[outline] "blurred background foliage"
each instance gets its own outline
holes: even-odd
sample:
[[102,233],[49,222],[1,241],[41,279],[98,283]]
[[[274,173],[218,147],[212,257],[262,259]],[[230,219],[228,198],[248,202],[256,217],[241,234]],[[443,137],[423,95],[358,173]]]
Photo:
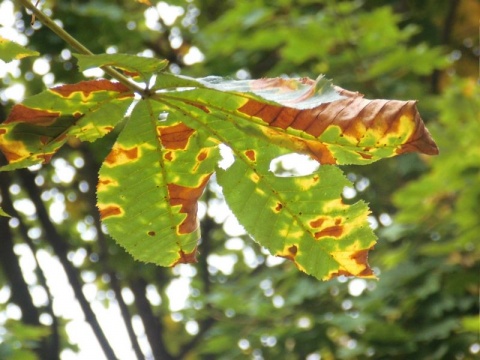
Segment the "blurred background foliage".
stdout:
[[[13,217],[0,219],[0,359],[86,359],[89,348],[96,349],[95,358],[156,359],[474,359],[480,354],[479,286],[480,280],[480,101],[478,74],[480,0],[316,0],[257,0],[247,1],[179,0],[146,4],[129,0],[45,0],[38,5],[95,53],[120,52],[169,59],[171,72],[194,76],[220,75],[240,79],[279,76],[316,76],[321,72],[344,88],[364,93],[367,98],[416,99],[424,119],[441,149],[439,157],[402,156],[362,167],[344,167],[353,186],[344,190],[345,201],[354,202],[360,197],[368,201],[372,210],[370,221],[380,239],[369,259],[380,281],[343,278],[323,283],[298,271],[290,262],[268,256],[236,223],[221,200],[221,188],[211,185],[200,206],[203,235],[197,264],[165,269],[135,262],[106,233],[100,223],[95,205],[96,172],[116,133],[93,144],[70,143],[47,165],[0,175],[1,205]],[[0,65],[0,119],[4,119],[13,103],[55,84],[76,82],[99,73],[78,73],[71,50],[47,28],[38,23],[30,26],[31,17],[12,0],[0,0],[0,34],[40,52],[42,56]],[[114,328],[101,314],[115,310],[118,315]],[[93,332],[96,338],[85,344],[80,338]]]

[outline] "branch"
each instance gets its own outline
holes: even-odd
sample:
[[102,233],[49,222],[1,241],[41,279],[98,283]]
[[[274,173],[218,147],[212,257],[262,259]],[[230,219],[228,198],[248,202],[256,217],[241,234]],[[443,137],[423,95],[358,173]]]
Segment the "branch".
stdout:
[[166,347],[163,337],[164,330],[161,322],[153,312],[152,313],[151,305],[146,296],[146,290],[147,282],[142,278],[136,278],[131,281],[130,284],[131,289],[134,294],[135,302],[139,316],[140,316],[144,325],[146,335],[151,347],[154,360],[155,359],[170,360],[174,360],[175,358],[171,356]]
[[52,247],[59,259],[66,273],[67,277],[84,314],[86,320],[90,325],[99,342],[105,355],[109,359],[116,359],[115,354],[106,337],[99,323],[82,290],[82,284],[80,280],[76,269],[68,259],[67,255],[68,249],[66,242],[60,235],[51,221],[45,206],[41,198],[40,191],[35,183],[33,174],[24,169],[18,171],[24,186],[24,188],[27,192],[36,209],[38,218],[45,232],[45,237]]
[[[18,259],[14,251],[14,245],[13,236],[6,217],[0,217],[0,264],[7,279],[10,284],[11,294],[11,301],[18,305],[22,312],[22,322],[29,325],[40,326],[38,310],[35,306],[22,272]],[[4,173],[0,173],[0,187],[3,205],[9,210],[8,206],[9,186],[8,174]],[[35,349],[40,358],[44,358],[48,353],[46,346],[46,342],[42,340],[40,349]]]
[[[461,0],[451,0],[449,6],[446,17],[444,21],[444,27],[442,32],[441,41],[441,45],[445,45],[449,43],[456,18],[460,1]],[[440,80],[441,70],[435,69],[432,75],[431,80],[431,89],[434,94],[438,94],[440,91]]]
[[[28,0],[17,0],[21,5],[30,10],[39,21],[51,30],[75,50],[84,55],[94,55],[90,50],[57,24],[48,16],[40,10],[32,3]],[[146,95],[146,90],[126,77],[116,70],[108,66],[102,67],[102,69],[113,78],[117,80],[124,85],[133,91],[141,95]]]
[[[58,320],[53,311],[53,298],[50,289],[48,285],[43,271],[38,260],[35,245],[28,235],[28,229],[18,211],[14,208],[11,196],[8,190],[11,184],[11,178],[5,173],[0,173],[0,183],[2,198],[2,206],[7,213],[19,220],[19,225],[18,227],[20,234],[24,241],[29,247],[33,255],[37,270],[36,273],[37,273],[39,282],[46,292],[48,301],[46,305],[46,310],[52,319],[50,339],[47,348],[47,359],[59,359],[60,355],[60,340]],[[8,228],[4,231],[10,231]]]

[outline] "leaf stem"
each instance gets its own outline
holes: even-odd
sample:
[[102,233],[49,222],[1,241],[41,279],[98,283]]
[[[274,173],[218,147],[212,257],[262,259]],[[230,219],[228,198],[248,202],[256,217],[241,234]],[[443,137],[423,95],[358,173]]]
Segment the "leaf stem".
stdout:
[[[84,55],[94,55],[90,50],[57,24],[47,15],[36,7],[30,0],[17,0],[21,5],[30,10],[39,21],[55,33],[59,37],[75,50]],[[131,81],[130,79],[111,67],[103,66],[102,69],[110,76],[129,88],[133,91],[138,93],[141,95],[146,95],[146,90],[137,84]]]

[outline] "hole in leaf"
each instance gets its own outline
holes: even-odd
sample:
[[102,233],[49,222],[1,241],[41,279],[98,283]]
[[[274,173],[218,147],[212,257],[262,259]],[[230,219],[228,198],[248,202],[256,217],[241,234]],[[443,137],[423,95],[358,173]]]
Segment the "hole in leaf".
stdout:
[[219,162],[219,167],[225,170],[229,168],[233,163],[235,159],[234,158],[233,151],[227,146],[223,144],[220,144],[219,147],[222,158]]
[[158,116],[158,121],[163,122],[167,120],[169,113],[165,111],[163,112],[161,112]]
[[279,177],[302,176],[310,175],[315,172],[319,168],[320,164],[306,155],[293,153],[280,156],[274,159],[270,163],[270,170],[275,175]]

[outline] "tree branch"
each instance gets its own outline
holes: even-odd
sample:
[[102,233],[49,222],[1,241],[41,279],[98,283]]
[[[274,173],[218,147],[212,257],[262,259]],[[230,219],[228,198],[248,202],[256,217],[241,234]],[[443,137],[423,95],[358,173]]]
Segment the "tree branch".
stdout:
[[21,236],[30,249],[33,255],[37,270],[37,274],[39,282],[44,289],[47,295],[48,302],[46,306],[46,310],[52,319],[51,332],[47,346],[47,354],[46,358],[54,360],[59,359],[60,355],[60,340],[58,320],[53,311],[53,298],[44,274],[37,257],[35,245],[28,235],[28,230],[22,218],[15,208],[14,208],[12,199],[8,190],[11,184],[11,178],[5,173],[1,173],[0,176],[2,199],[2,206],[7,213],[19,220],[19,231]]
[[[460,0],[451,0],[449,6],[450,4],[444,23],[444,27],[442,33],[441,41],[441,45],[445,45],[449,43],[456,17],[459,4],[460,4]],[[440,91],[439,87],[440,85],[440,80],[441,70],[435,69],[432,75],[431,80],[431,89],[434,94],[438,94]]]
[[[20,307],[22,314],[22,322],[29,325],[40,326],[38,311],[34,304],[27,284],[25,280],[17,257],[14,251],[14,243],[12,233],[8,223],[9,219],[5,217],[0,217],[0,232],[2,235],[0,238],[0,265],[3,269],[4,273],[10,284],[11,296],[11,300]],[[3,205],[8,211],[9,183],[8,174],[0,171],[0,187]],[[35,350],[40,358],[45,358],[48,353],[45,342],[42,341],[39,348]]]
[[153,314],[150,303],[146,297],[146,290],[147,282],[142,278],[132,279],[130,283],[131,289],[135,297],[135,302],[139,316],[140,316],[144,325],[146,335],[151,347],[154,359],[163,360],[175,360],[168,351],[165,345],[162,335],[164,330],[161,321]]
[[35,207],[40,222],[45,232],[45,237],[52,247],[59,259],[65,271],[71,286],[84,314],[86,320],[90,325],[99,342],[102,349],[106,357],[113,360],[117,358],[106,337],[99,323],[82,290],[82,284],[80,280],[76,269],[70,262],[67,257],[68,249],[66,242],[62,238],[51,221],[45,206],[41,198],[40,192],[34,180],[34,175],[27,170],[23,169],[18,171],[23,185]]
[[[75,50],[84,55],[95,55],[90,50],[57,24],[48,16],[40,10],[32,3],[28,0],[17,0],[20,4],[31,11],[40,22],[46,26]],[[146,95],[146,90],[141,87],[119,72],[112,68],[107,66],[102,67],[102,69],[113,78],[117,80],[124,85],[133,91],[141,95]]]

